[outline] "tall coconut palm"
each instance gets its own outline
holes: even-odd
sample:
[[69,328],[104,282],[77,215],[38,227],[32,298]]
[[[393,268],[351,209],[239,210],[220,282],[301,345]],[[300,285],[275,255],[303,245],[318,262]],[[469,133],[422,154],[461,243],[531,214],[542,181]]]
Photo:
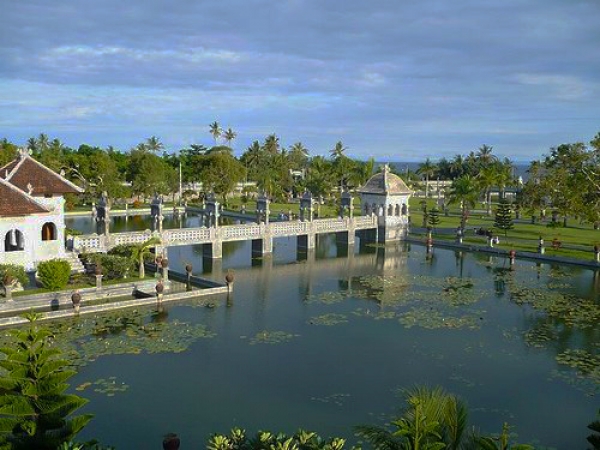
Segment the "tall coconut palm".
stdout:
[[280,149],[279,137],[278,137],[274,134],[270,134],[272,135],[267,136],[264,143],[263,148],[268,154],[273,155],[279,153]]
[[218,142],[218,138],[222,136],[222,130],[218,122],[216,121],[209,125],[209,127],[210,133],[213,137],[215,141],[215,146],[216,146]]
[[475,205],[479,196],[479,190],[475,181],[470,175],[464,175],[454,180],[450,188],[449,197],[449,204],[457,203],[460,204],[462,214],[461,227],[465,228],[469,212]]
[[227,142],[227,146],[231,147],[231,143],[236,139],[237,135],[237,134],[232,128],[228,128],[225,132],[224,130],[223,136],[226,142]]
[[151,136],[151,137],[146,139],[145,146],[146,150],[150,151],[156,154],[160,151],[164,149],[164,145],[160,140],[160,139],[155,136]]
[[475,156],[476,159],[480,165],[480,166],[484,166],[488,164],[492,163],[498,160],[496,156],[492,154],[493,147],[483,144],[478,150]]
[[451,173],[452,178],[458,178],[465,174],[465,161],[462,155],[458,154],[451,160],[449,169]]
[[492,187],[498,184],[498,171],[496,165],[489,165],[482,168],[477,175],[476,180],[481,190],[485,193],[487,214],[490,217],[492,213],[491,204],[491,199]]
[[36,137],[30,137],[27,141],[27,149],[34,153],[34,154],[39,152],[39,147],[38,142]]
[[342,141],[338,141],[330,152],[332,159],[336,160],[344,156],[347,149],[348,148],[343,145]]
[[147,240],[139,244],[132,246],[132,258],[134,262],[138,264],[139,274],[139,278],[142,279],[145,277],[145,270],[144,263],[145,257],[153,254],[149,251],[153,248],[161,244],[161,239],[157,237],[152,237]]
[[425,194],[426,192],[426,198],[430,197],[429,196],[429,183],[430,177],[433,177],[435,175],[437,168],[435,164],[428,157],[423,164],[422,162],[418,167],[417,174],[425,177],[426,185]]
[[301,142],[297,142],[290,147],[288,155],[293,168],[298,169],[302,169],[306,167],[308,160],[308,150]]

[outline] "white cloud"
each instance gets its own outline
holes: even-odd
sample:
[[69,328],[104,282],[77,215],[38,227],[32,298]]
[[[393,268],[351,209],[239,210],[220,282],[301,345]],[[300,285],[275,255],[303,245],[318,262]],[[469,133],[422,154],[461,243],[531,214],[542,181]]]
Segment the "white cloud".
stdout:
[[521,73],[514,77],[517,82],[526,85],[539,87],[559,99],[568,101],[573,100],[578,100],[587,97],[594,91],[594,87],[579,77],[570,75],[552,74],[526,73]]

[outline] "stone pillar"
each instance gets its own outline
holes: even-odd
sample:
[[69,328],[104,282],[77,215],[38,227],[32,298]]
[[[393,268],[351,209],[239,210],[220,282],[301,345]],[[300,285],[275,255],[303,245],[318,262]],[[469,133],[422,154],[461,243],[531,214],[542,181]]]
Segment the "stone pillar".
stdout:
[[600,245],[596,244],[595,246],[594,244],[594,259],[596,263],[600,263]]
[[163,214],[163,201],[161,196],[155,195],[150,205],[153,231],[157,231],[162,234],[162,222],[164,217]]
[[109,213],[110,209],[109,200],[106,192],[103,192],[101,198],[100,198],[96,207],[96,216],[95,216],[97,227],[97,233],[100,234],[109,235],[110,216]]
[[165,283],[169,281],[169,270],[168,265],[169,263],[168,258],[164,257],[163,258],[161,262],[162,270],[162,278]]
[[264,223],[269,224],[269,219],[270,211],[269,204],[270,202],[267,196],[263,193],[261,193],[257,200],[256,213],[257,211],[257,223]]
[[314,200],[311,193],[307,190],[303,195],[300,200],[300,210],[301,214],[300,221],[312,221],[313,219]]
[[461,244],[463,243],[463,232],[462,228],[458,227],[456,233],[456,243]]
[[220,205],[216,198],[214,193],[209,193],[206,198],[206,212],[209,220],[208,223],[208,227],[218,227],[220,212]]
[[101,295],[102,293],[102,281],[103,275],[101,274],[97,274],[95,275],[96,279],[96,293],[97,295]]
[[513,266],[515,262],[516,255],[516,251],[511,249],[509,252],[510,265]]
[[540,236],[538,244],[538,253],[540,254],[544,254],[545,252],[544,243],[544,239]]

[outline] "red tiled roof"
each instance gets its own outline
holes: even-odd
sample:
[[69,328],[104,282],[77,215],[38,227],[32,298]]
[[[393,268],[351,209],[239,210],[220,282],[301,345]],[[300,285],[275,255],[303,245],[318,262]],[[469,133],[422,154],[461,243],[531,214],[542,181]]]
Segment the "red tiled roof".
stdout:
[[37,196],[72,193],[82,193],[82,189],[27,155],[23,155],[10,163],[0,168],[0,177],[14,185],[25,192],[29,192],[29,184],[32,189],[30,195]]
[[8,217],[23,216],[33,214],[46,213],[50,211],[36,202],[33,198],[14,186],[0,178],[0,217]]

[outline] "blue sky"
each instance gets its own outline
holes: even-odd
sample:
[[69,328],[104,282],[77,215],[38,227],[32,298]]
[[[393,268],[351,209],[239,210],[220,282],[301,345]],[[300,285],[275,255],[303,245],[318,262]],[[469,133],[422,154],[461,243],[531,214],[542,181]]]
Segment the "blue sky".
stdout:
[[43,132],[72,146],[84,143],[126,150],[154,134],[173,152],[191,143],[213,143],[207,127],[214,120],[239,132],[234,147],[238,155],[254,140],[275,132],[285,147],[301,140],[313,154],[325,154],[341,139],[352,157],[411,161],[465,154],[484,144],[493,145],[494,153],[520,162],[535,159],[559,143],[591,140],[600,129],[600,0],[418,0],[277,0],[100,0],[0,0],[0,136],[22,145],[29,137]]

